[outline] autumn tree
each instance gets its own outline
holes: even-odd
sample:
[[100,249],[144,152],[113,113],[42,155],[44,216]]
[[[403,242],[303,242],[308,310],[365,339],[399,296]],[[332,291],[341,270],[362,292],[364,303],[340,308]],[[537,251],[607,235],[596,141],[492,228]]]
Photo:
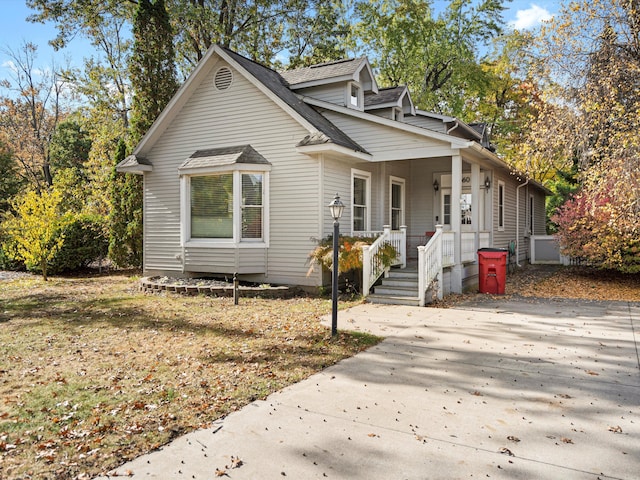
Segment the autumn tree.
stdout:
[[59,233],[71,219],[62,209],[62,196],[57,189],[45,189],[40,191],[30,190],[24,194],[15,198],[12,204],[13,212],[8,214],[3,226],[15,246],[14,253],[18,259],[23,261],[29,270],[40,270],[44,280],[48,280],[48,265],[62,247],[64,242],[64,237]]
[[0,215],[9,209],[10,205],[10,201],[23,187],[25,182],[18,172],[18,166],[10,150],[0,141],[0,171],[3,175],[0,175]]
[[561,208],[557,217],[558,235],[562,246],[573,255],[586,257],[602,266],[616,268],[622,271],[640,271],[639,245],[640,191],[638,180],[640,168],[640,142],[636,133],[640,128],[640,91],[636,85],[640,69],[640,13],[637,3],[624,0],[599,0],[574,3],[545,29],[541,51],[548,75],[560,80],[562,88],[557,90],[558,104],[568,106],[570,115],[557,116],[550,121],[570,127],[556,133],[561,137],[567,158],[573,158],[579,167],[580,190],[571,201]]
[[67,112],[64,101],[67,86],[58,74],[55,65],[48,69],[38,68],[35,63],[37,56],[37,46],[31,43],[26,43],[17,51],[9,49],[5,51],[11,59],[9,78],[2,80],[1,85],[8,92],[0,97],[0,139],[10,148],[13,157],[20,166],[19,174],[38,191],[52,184],[49,146],[58,123],[63,119]]

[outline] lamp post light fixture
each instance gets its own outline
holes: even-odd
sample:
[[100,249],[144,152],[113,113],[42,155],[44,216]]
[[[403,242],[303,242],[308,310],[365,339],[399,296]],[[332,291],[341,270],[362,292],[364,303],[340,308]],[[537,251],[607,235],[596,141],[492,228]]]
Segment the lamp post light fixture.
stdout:
[[337,192],[333,200],[328,206],[331,215],[334,220],[333,247],[333,259],[332,282],[332,324],[331,331],[333,336],[337,336],[337,317],[338,295],[338,274],[339,232],[339,220],[343,213],[345,207],[341,200]]

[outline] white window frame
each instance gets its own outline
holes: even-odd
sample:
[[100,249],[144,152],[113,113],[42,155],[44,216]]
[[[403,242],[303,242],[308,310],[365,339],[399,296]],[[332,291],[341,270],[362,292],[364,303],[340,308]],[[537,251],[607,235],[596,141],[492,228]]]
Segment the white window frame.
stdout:
[[506,199],[506,190],[505,183],[499,179],[498,184],[498,231],[505,231],[505,221]]
[[[364,100],[364,91],[360,83],[352,81],[347,83],[347,87],[345,93],[345,103],[347,107],[352,109],[363,110]],[[355,97],[352,95],[352,91],[353,87],[357,89],[357,94]],[[353,100],[355,98],[356,102],[354,105]]]
[[[232,166],[196,168],[181,174],[180,179],[181,207],[181,243],[183,247],[234,248],[269,248],[269,176],[270,166],[254,164],[236,164]],[[198,176],[206,176],[233,173],[233,238],[191,238],[191,178]],[[241,178],[242,174],[251,174],[254,173],[263,175],[262,210],[262,239],[242,239],[242,183]]]
[[393,226],[392,225],[392,220],[393,216],[392,213],[393,209],[392,202],[392,189],[394,184],[401,186],[401,195],[400,218],[400,223],[398,227],[405,225],[405,204],[406,206],[405,198],[406,194],[405,191],[406,187],[406,183],[405,179],[399,177],[391,176],[389,178],[389,225]]
[[[371,182],[372,174],[369,172],[355,169],[351,169],[351,234],[353,235],[357,232],[365,232],[370,230],[371,226]],[[354,214],[355,202],[353,201],[354,197],[354,179],[357,178],[365,180],[365,198],[366,204],[364,205],[365,211],[364,222],[365,220],[365,230],[354,230],[354,223],[355,218]]]

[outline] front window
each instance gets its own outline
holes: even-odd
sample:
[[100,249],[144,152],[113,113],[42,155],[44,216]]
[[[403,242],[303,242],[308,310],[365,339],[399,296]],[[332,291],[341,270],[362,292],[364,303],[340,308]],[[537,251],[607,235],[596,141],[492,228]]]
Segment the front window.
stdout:
[[242,174],[242,239],[262,239],[263,223],[263,173],[252,173],[250,174]]
[[443,192],[442,199],[443,221],[443,225],[451,225],[451,196],[450,192]]
[[390,224],[392,230],[399,230],[404,223],[404,187],[405,183],[403,179],[394,177],[389,178],[391,182],[390,201]]
[[357,232],[367,231],[369,228],[369,220],[370,214],[369,210],[370,198],[370,184],[371,174],[367,172],[357,171],[352,171],[352,231]]
[[192,175],[185,178],[188,193],[189,207],[185,213],[189,219],[187,223],[189,230],[184,240],[219,240],[229,242],[249,242],[264,241],[265,207],[266,187],[265,189],[266,172],[254,172],[233,171],[202,175]]
[[498,189],[498,226],[499,230],[504,230],[505,222],[505,185],[503,182],[499,182]]
[[472,194],[468,193],[463,193],[461,196],[460,206],[461,210],[461,225],[472,225]]
[[534,235],[534,197],[532,194],[529,198],[529,230],[530,234]]
[[233,238],[233,174],[225,174],[206,176],[199,176],[191,178],[191,238],[224,238],[229,239]]

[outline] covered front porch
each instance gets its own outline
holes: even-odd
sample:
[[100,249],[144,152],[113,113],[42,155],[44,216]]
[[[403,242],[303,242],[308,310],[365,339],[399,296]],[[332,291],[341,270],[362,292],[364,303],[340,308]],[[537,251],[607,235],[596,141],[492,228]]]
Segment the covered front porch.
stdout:
[[[431,301],[433,297],[440,299],[447,293],[460,293],[463,289],[464,281],[477,276],[477,253],[478,249],[492,246],[490,232],[460,232],[460,269],[455,268],[456,234],[452,231],[444,231],[442,226],[438,225],[431,236],[425,236],[424,243],[416,247],[414,253],[409,245],[406,233],[407,229],[404,225],[399,230],[393,231],[387,225],[372,245],[363,247],[363,295],[382,303],[405,303],[423,306]],[[379,249],[387,243],[392,244],[399,254],[391,266],[384,266],[380,260]],[[445,283],[445,270],[449,281]],[[382,280],[382,285],[374,286]],[[460,288],[456,288],[459,280]]]
[[[363,251],[363,295],[368,296],[382,277],[397,275],[397,270],[403,270],[404,277],[389,289],[403,292],[402,286],[410,287],[417,305],[428,303],[427,292],[432,291],[439,298],[448,293],[459,293],[477,283],[477,249],[493,246],[493,235],[492,166],[472,158],[453,155],[454,156],[383,162],[367,170],[352,169],[353,200],[352,207],[352,235],[358,236],[376,237],[376,241]],[[393,271],[383,266],[377,257],[378,249],[386,243],[391,243],[399,253]],[[361,228],[373,224],[377,220],[385,223],[379,230]],[[380,295],[381,287],[377,286],[375,294]]]

